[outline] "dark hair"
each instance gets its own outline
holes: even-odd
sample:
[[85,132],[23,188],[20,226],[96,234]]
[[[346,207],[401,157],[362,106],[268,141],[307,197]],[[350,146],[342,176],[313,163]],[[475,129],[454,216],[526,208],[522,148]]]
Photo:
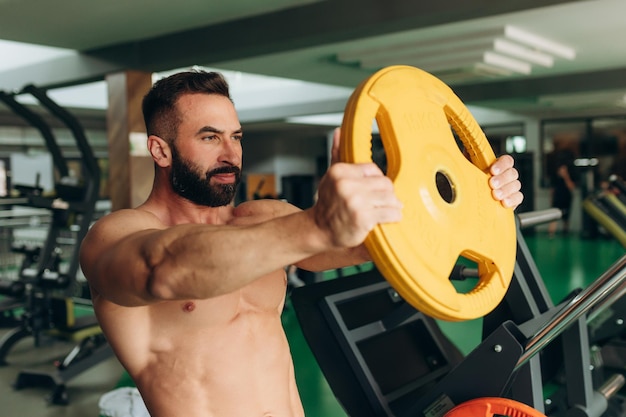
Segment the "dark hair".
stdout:
[[226,97],[231,100],[228,83],[220,73],[200,70],[193,70],[174,74],[157,81],[143,99],[142,107],[144,119],[148,135],[156,135],[170,142],[174,141],[180,120],[176,105],[177,101],[182,95],[195,93],[216,94]]

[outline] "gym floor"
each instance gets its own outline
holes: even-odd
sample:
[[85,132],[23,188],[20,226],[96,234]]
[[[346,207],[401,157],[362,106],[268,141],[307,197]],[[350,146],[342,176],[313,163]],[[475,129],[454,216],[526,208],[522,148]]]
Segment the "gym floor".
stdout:
[[[16,391],[11,386],[21,369],[51,369],[54,360],[66,354],[73,345],[57,342],[50,346],[34,348],[31,339],[26,339],[16,345],[7,358],[8,366],[0,368],[0,417],[7,417],[58,417],[97,417],[99,413],[98,400],[102,394],[129,382],[123,370],[114,358],[108,359],[70,381],[67,386],[70,404],[66,406],[48,405],[44,397],[50,392],[44,388],[29,388]],[[529,248],[553,300],[557,302],[573,290],[586,287],[626,252],[617,241],[608,238],[589,240],[581,239],[578,235],[560,236],[550,239],[542,231],[525,238]],[[304,339],[292,309],[288,305],[282,318],[291,346],[299,388],[307,416],[314,417],[346,417],[345,413],[334,397]],[[459,347],[466,354],[480,341],[480,320],[460,323],[440,323],[443,330]],[[0,336],[8,330],[0,329]]]

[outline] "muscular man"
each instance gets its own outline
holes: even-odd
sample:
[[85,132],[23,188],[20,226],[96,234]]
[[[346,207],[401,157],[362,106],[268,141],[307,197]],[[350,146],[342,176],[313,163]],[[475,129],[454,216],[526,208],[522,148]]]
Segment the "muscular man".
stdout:
[[[158,81],[144,99],[143,108],[148,135],[147,143],[156,167],[153,188],[146,202],[137,208],[116,211],[96,222],[82,243],[81,265],[91,287],[94,308],[102,329],[120,361],[135,382],[152,417],[290,417],[303,416],[287,341],[280,320],[286,289],[284,266],[293,264],[308,270],[326,270],[370,260],[362,243],[369,231],[378,223],[400,221],[402,206],[394,194],[392,182],[373,164],[333,163],[320,183],[316,205],[303,211],[278,200],[255,200],[234,207],[232,201],[240,178],[242,158],[242,130],[224,78],[215,73],[183,72]],[[511,156],[506,156],[493,163],[491,182],[495,197],[508,207],[515,207],[523,200]]]

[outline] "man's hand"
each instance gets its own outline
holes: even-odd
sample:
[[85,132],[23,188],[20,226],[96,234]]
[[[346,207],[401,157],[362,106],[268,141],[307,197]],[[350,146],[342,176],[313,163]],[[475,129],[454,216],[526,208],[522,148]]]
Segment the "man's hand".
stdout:
[[340,162],[340,153],[339,149],[340,139],[340,128],[338,127],[334,129],[332,142],[331,153],[331,159],[330,163],[331,165],[335,163]]
[[519,173],[514,167],[514,159],[509,155],[503,155],[494,162],[490,168],[490,172],[493,176],[489,179],[489,184],[492,189],[492,196],[497,200],[501,202],[504,207],[515,209],[523,200],[523,195],[521,192],[521,184],[519,180]]
[[323,230],[327,232],[331,243],[335,247],[353,247],[362,243],[370,231],[379,223],[396,222],[401,220],[402,204],[395,195],[392,181],[373,163],[353,164],[334,162],[320,182],[317,202],[314,208],[314,216],[316,224]]

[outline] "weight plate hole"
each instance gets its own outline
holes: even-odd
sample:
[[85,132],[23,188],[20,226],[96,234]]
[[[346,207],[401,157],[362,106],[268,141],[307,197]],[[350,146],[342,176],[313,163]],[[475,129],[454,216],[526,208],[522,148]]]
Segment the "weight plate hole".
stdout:
[[438,171],[435,178],[436,182],[437,189],[439,193],[443,200],[450,204],[454,203],[456,196],[455,189],[454,185],[450,179],[447,174],[442,171]]

